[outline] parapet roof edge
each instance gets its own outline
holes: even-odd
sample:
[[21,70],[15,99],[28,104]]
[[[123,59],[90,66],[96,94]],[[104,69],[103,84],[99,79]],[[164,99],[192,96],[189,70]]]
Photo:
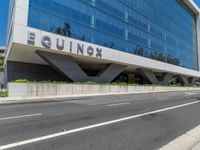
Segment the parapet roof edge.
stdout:
[[197,5],[193,0],[182,0],[188,7],[192,12],[198,16],[200,13],[200,9]]

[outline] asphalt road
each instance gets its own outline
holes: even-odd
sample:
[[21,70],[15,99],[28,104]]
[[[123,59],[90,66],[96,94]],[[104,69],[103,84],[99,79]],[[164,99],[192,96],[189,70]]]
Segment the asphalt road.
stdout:
[[[5,145],[9,145],[15,143],[11,149],[14,150],[156,150],[200,124],[200,97],[200,91],[184,91],[180,92],[169,92],[157,93],[125,95],[90,97],[68,99],[56,102],[35,103],[23,104],[0,105],[0,149]],[[55,135],[42,141],[40,137],[45,137],[48,135]],[[16,146],[16,142],[22,142],[20,146]],[[183,107],[182,104],[188,104]],[[71,133],[67,133],[67,131],[72,131]],[[192,104],[190,102],[198,102]],[[148,113],[156,110],[156,112]],[[65,131],[66,134],[62,135]],[[79,129],[74,131],[73,129]],[[173,106],[178,106],[177,108]]]

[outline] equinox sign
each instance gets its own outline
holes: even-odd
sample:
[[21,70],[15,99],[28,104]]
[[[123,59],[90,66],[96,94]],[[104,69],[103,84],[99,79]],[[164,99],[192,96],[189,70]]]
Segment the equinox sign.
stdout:
[[[57,39],[54,41],[51,40],[55,38],[51,38],[51,37],[47,35],[43,35],[40,40],[41,46],[41,47],[49,49],[54,48],[52,49],[56,49],[62,51],[73,53],[84,55],[97,57],[98,58],[102,58],[102,48],[98,47],[88,44],[87,43],[72,39],[71,41],[69,38],[65,40],[65,39],[56,38]],[[35,45],[36,38],[37,38],[35,33],[33,32],[28,32],[28,35],[27,44],[34,45]],[[54,42],[56,43],[53,43]]]

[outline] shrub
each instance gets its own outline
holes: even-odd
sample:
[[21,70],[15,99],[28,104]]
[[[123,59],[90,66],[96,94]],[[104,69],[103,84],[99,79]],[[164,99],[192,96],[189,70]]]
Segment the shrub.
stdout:
[[144,86],[164,86],[166,85],[154,84],[144,84]]
[[8,97],[8,93],[6,92],[0,92],[0,97]]
[[124,82],[113,82],[109,84],[112,85],[118,85],[125,86],[129,84],[125,82]]
[[86,81],[88,82],[84,82],[83,84],[91,85],[98,84],[98,83],[90,81]]
[[81,82],[71,82],[71,84],[81,84]]
[[49,80],[46,80],[42,81],[42,83],[51,83],[53,82]]
[[[177,87],[181,87],[183,86],[179,83],[170,84],[166,85],[156,84],[144,84],[132,83],[120,82],[104,83],[99,83],[91,81],[83,82],[74,82],[58,81],[54,81],[48,80],[38,81],[40,82],[36,81],[30,81],[26,79],[18,79],[12,82],[19,83],[27,83],[31,82],[36,83],[48,83],[63,84],[78,84],[93,85],[109,85],[124,86],[166,86]],[[196,87],[200,87],[200,86],[196,86]]]
[[140,84],[136,83],[128,83],[128,86],[142,86]]
[[26,83],[31,82],[29,80],[25,79],[18,79],[13,82],[18,83]]

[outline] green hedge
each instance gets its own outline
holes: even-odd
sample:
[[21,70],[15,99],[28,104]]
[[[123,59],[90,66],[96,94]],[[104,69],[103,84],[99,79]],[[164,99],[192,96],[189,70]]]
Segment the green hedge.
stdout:
[[0,97],[8,97],[8,93],[6,92],[0,92]]
[[[120,82],[104,83],[99,83],[91,81],[84,82],[80,83],[82,82],[74,82],[58,81],[53,81],[49,80],[39,81],[35,82],[37,81],[30,81],[26,79],[18,79],[12,82],[17,83],[48,83],[63,84],[78,84],[93,85],[109,85],[124,86],[164,86],[177,87],[181,87],[181,85],[179,84],[162,85],[158,84],[142,84],[134,83],[130,84],[125,82]],[[197,87],[196,85],[195,87]]]
[[26,83],[31,82],[29,80],[25,79],[18,79],[12,82],[19,83]]

